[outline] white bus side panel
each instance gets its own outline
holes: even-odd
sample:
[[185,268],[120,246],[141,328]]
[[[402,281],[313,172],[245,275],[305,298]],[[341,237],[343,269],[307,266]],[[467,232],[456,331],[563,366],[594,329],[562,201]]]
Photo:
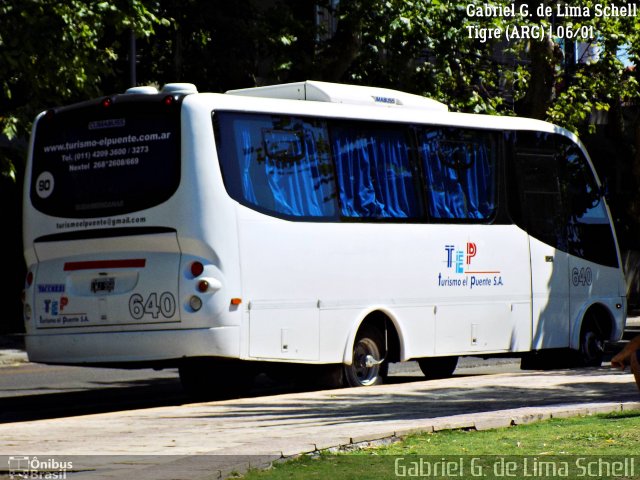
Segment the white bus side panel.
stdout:
[[[251,344],[244,350],[250,357],[298,361],[341,362],[360,321],[372,310],[384,310],[393,319],[399,331],[403,359],[437,355],[491,352],[527,351],[531,343],[531,322],[529,256],[527,235],[515,226],[382,224],[292,222],[271,218],[239,206],[239,241],[244,298],[259,309],[249,308],[245,341]],[[318,356],[307,338],[315,337],[316,327],[321,332]]]
[[124,329],[106,333],[104,332],[73,334],[27,335],[25,341],[30,360],[61,364],[151,362],[162,360],[173,360],[189,356],[213,356],[237,358],[239,354],[238,345],[238,327],[219,327],[210,329],[134,330],[128,331]]
[[[626,316],[626,289],[621,269],[604,266],[579,258],[573,256],[569,257],[569,272],[568,279],[570,295],[570,348],[578,349],[583,317],[588,308],[596,304],[602,305],[611,313],[613,322],[610,341],[617,341],[622,337]],[[618,285],[617,293],[614,285]]]
[[[251,301],[249,308],[250,327],[249,332],[249,356],[257,358],[290,359],[315,361],[319,360],[319,339],[320,335],[319,320],[320,315],[317,306],[317,301],[311,300],[307,301],[294,302],[270,301]],[[274,316],[278,321],[273,322]]]
[[436,316],[437,321],[435,334],[437,341],[435,351],[436,355],[464,354],[497,351],[524,351],[528,349],[531,337],[530,303],[526,301],[516,302],[490,302],[462,305],[444,305],[438,308]]
[[569,255],[530,236],[529,238],[531,257],[532,298],[534,330],[532,346],[534,350],[549,348],[566,348],[569,344]]
[[578,348],[583,317],[588,308],[595,304],[602,304],[613,316],[611,340],[619,339],[623,331],[625,298],[620,269],[600,265],[565,253],[530,237],[533,317],[533,340],[531,349],[536,350],[552,348]]

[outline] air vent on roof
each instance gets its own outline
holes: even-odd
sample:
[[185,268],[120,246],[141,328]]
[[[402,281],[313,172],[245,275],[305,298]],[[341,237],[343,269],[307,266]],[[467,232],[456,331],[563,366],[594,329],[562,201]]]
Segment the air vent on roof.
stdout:
[[128,89],[124,92],[127,94],[157,94],[158,92],[157,88],[153,86],[137,86]]
[[193,94],[198,93],[197,87],[191,83],[169,83],[164,85],[160,93],[167,94]]
[[448,111],[448,107],[443,103],[421,96],[389,89],[364,86],[351,85],[314,81],[301,82],[227,91],[226,94],[273,98],[327,102],[368,105],[399,106],[430,109],[440,111]]

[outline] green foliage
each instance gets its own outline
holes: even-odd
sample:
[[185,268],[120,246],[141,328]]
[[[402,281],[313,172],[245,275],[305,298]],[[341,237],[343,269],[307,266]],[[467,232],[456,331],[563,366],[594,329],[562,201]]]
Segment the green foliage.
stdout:
[[[337,21],[329,33],[325,24],[316,28],[303,20],[290,1],[275,2],[280,17],[288,20],[278,22],[272,48],[265,52],[274,59],[273,70],[263,69],[257,83],[300,80],[310,78],[390,87],[430,96],[448,104],[452,110],[479,113],[515,114],[548,120],[581,134],[593,131],[592,116],[594,112],[606,111],[624,101],[637,100],[638,92],[636,76],[626,70],[617,56],[621,47],[628,46],[631,58],[636,59],[640,44],[636,18],[623,16],[587,17],[536,17],[536,7],[541,4],[555,8],[556,1],[527,2],[533,15],[529,17],[499,15],[488,17],[470,16],[467,8],[488,5],[505,8],[513,4],[511,0],[453,2],[444,0],[416,1],[390,0],[367,3],[356,0],[341,0],[333,10],[331,1],[319,2]],[[582,39],[600,51],[599,61],[590,64],[563,57],[563,50],[573,49]],[[505,41],[504,33],[508,28],[544,26],[545,37]],[[478,39],[472,32],[491,29],[500,29],[503,35],[500,39]],[[588,32],[588,37],[571,40],[557,36],[559,31]],[[594,0],[578,0],[570,5],[587,7],[594,13]],[[605,0],[597,3],[606,7],[614,2]],[[274,18],[267,15],[258,21]],[[615,2],[619,7],[628,2]]]
[[[640,38],[637,33],[638,19],[631,17],[601,16],[588,18],[571,19],[567,17],[560,25],[571,25],[576,31],[582,27],[591,28],[595,37],[588,42],[600,52],[597,61],[590,63],[580,63],[574,68],[565,66],[557,72],[556,97],[547,112],[547,119],[576,132],[582,134],[595,132],[595,126],[590,121],[591,116],[598,112],[607,112],[612,108],[620,106],[623,102],[636,101],[638,97],[638,85],[635,73],[626,69],[618,56],[623,47],[631,47],[632,52],[636,52]],[[595,2],[590,0],[580,0],[574,4],[594,9]],[[605,1],[597,3],[605,6],[615,4],[619,6],[630,2],[620,2]],[[634,60],[638,57],[632,53],[630,59]]]
[[163,83],[181,81],[195,83],[201,91],[217,91],[257,84],[264,64],[273,65],[284,60],[270,53],[270,47],[278,44],[295,43],[295,35],[289,30],[278,31],[268,15],[270,8],[264,7],[259,0],[247,0],[240,2],[230,2],[218,0],[163,0],[156,3],[157,16],[168,20],[156,28],[153,36],[138,41],[138,54],[139,58],[138,75],[140,83]]
[[[100,94],[107,80],[115,74],[114,69],[120,47],[120,37],[132,28],[141,37],[153,35],[153,27],[159,21],[140,0],[124,0],[116,2],[102,2],[74,0],[0,0],[0,18],[2,22],[0,39],[0,146],[17,137],[25,138],[35,114],[47,106],[60,105]],[[15,176],[15,166],[5,149],[0,149],[0,172],[5,175]]]
[[[46,108],[126,88],[129,30],[133,29],[138,39],[138,83],[195,82],[201,90],[217,91],[272,83],[313,79],[383,86],[425,95],[447,103],[453,111],[530,116],[551,121],[582,134],[593,131],[593,112],[606,112],[622,103],[638,100],[637,74],[625,68],[616,56],[623,46],[628,49],[629,58],[636,61],[640,52],[638,17],[559,18],[507,16],[476,17],[468,14],[468,7],[512,5],[512,0],[379,0],[372,2],[353,0],[303,2],[291,0],[229,2],[221,0],[119,0],[115,2],[71,0],[0,0],[0,91],[0,136],[5,139],[25,138],[35,113]],[[566,62],[561,50],[562,39],[548,37],[528,40],[480,39],[471,34],[478,29],[528,26],[552,27],[591,28],[592,38],[587,40],[600,48],[600,60],[591,64]],[[632,1],[575,0],[572,6],[623,5]],[[15,175],[13,163],[0,151],[0,173]],[[556,7],[556,0],[527,1],[532,11],[540,4]]]

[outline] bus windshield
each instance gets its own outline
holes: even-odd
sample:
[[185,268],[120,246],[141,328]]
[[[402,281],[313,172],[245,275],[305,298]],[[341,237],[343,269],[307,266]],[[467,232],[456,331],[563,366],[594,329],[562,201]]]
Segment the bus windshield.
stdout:
[[31,200],[35,208],[44,213],[58,217],[87,218],[122,214],[151,207],[165,201],[176,191],[180,176],[180,111],[178,102],[167,104],[154,95],[153,101],[103,101],[100,105],[87,104],[50,111],[41,117],[36,126],[33,156],[33,169],[30,192]]

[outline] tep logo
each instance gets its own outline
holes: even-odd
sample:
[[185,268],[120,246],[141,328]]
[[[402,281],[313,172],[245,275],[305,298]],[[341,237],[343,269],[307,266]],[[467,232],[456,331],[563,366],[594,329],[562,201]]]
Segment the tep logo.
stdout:
[[464,273],[464,265],[469,266],[473,258],[477,253],[477,247],[475,243],[467,241],[465,249],[456,249],[455,245],[445,245],[447,268],[455,268],[455,273]]

